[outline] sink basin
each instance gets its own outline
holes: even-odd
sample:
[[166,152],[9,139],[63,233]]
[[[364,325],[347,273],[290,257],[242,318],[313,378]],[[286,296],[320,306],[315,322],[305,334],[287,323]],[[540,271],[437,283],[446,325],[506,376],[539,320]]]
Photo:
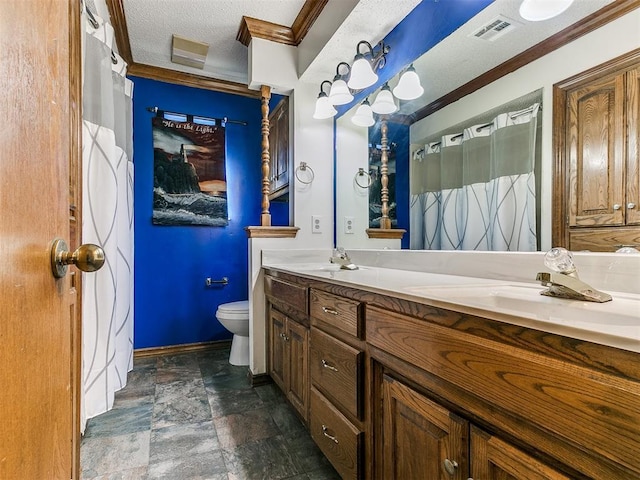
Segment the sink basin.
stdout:
[[623,326],[637,326],[640,334],[640,301],[636,296],[617,293],[612,302],[598,303],[563,299],[539,295],[544,287],[536,285],[466,285],[464,286],[446,286],[436,287],[428,286],[406,287],[406,291],[416,295],[457,304],[481,308],[486,310],[531,318],[536,320],[574,326],[603,324]]

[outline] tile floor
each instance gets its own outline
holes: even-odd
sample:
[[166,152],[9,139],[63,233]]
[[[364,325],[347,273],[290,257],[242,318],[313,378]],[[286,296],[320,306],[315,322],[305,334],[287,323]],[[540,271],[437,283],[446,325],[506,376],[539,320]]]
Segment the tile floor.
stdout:
[[199,479],[226,480],[282,479],[297,480],[330,480],[341,479],[316,446],[278,388],[273,384],[252,388],[247,379],[247,368],[228,365],[228,349],[136,359],[126,387],[116,394],[114,409],[90,420],[81,444],[81,460],[82,480],[147,480],[156,479],[179,480]]

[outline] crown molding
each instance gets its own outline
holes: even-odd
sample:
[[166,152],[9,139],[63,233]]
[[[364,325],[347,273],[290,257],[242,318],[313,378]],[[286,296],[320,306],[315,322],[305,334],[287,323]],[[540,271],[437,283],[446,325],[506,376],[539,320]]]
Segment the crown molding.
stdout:
[[129,65],[127,72],[127,76],[136,76],[184,86],[233,94],[254,98],[260,98],[260,91],[248,89],[246,85],[199,75],[143,64],[134,63]]
[[617,0],[554,35],[519,54],[423,107],[410,115],[413,123],[423,119],[446,106],[479,89],[565,45],[640,7],[640,0]]
[[119,54],[128,65],[134,64],[133,60],[130,43],[125,13],[124,9],[123,0],[106,0],[107,7],[110,15],[110,19],[114,30],[115,39]]
[[304,4],[291,27],[281,25],[250,17],[243,16],[238,31],[236,38],[240,42],[247,47],[253,38],[259,38],[287,45],[295,46],[299,45],[328,2],[328,0],[307,0]]

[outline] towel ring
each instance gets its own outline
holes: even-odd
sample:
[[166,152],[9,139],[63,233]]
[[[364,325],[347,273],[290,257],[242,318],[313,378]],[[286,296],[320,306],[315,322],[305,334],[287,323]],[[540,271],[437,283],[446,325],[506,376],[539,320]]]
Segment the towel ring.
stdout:
[[[365,189],[370,187],[371,183],[371,175],[362,168],[359,168],[357,173],[355,174],[354,179],[355,183],[361,188]],[[368,181],[367,185],[363,185],[358,181],[358,177],[362,177],[360,176],[366,176]]]
[[[307,185],[312,183],[314,179],[315,175],[313,169],[305,162],[301,162],[299,166],[296,168],[295,173],[296,179],[301,183]],[[299,171],[303,171],[303,172],[307,171],[308,169],[310,172],[310,180],[306,181],[300,178],[299,173]]]

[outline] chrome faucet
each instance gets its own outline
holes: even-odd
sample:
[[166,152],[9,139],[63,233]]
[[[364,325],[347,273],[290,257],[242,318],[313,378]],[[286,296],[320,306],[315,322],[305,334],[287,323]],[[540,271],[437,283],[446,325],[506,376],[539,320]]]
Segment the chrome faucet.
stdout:
[[602,303],[613,300],[611,295],[597,290],[582,281],[578,278],[577,271],[570,252],[562,247],[554,247],[545,254],[544,262],[546,266],[555,272],[541,272],[537,274],[536,280],[540,282],[543,286],[550,287],[540,293],[543,295],[562,298]]
[[339,264],[341,269],[352,270],[356,270],[359,268],[355,264],[354,265],[346,252],[343,247],[339,247],[334,250],[333,254],[329,259],[331,263]]

